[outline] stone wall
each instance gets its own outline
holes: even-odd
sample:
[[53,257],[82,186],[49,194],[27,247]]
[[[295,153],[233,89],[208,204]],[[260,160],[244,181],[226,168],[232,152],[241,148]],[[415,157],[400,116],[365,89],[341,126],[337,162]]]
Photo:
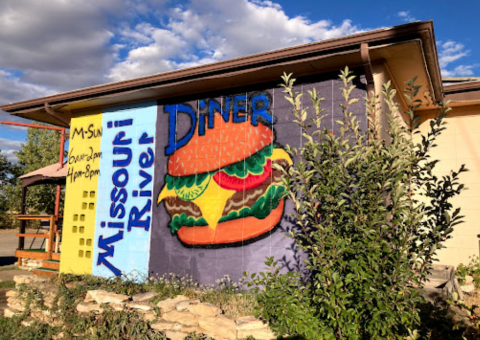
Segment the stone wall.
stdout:
[[[76,311],[82,315],[86,315],[90,313],[99,314],[109,309],[120,312],[126,310],[136,310],[140,312],[144,321],[149,324],[152,329],[163,333],[169,340],[182,340],[191,332],[202,333],[216,340],[231,340],[244,339],[251,335],[257,340],[268,340],[276,338],[267,325],[260,320],[252,316],[244,316],[234,320],[227,318],[217,306],[179,295],[174,298],[160,301],[155,305],[151,302],[159,295],[154,292],[147,292],[129,296],[103,290],[89,290],[84,299],[76,301]],[[20,275],[14,278],[16,289],[7,292],[8,306],[4,313],[5,317],[12,317],[18,315],[26,315],[22,325],[28,326],[35,322],[47,323],[53,326],[62,326],[61,316],[53,304],[55,298],[58,294],[58,289],[49,280],[32,276]],[[35,298],[31,299],[28,307],[25,289],[18,289],[22,283],[35,292]],[[63,338],[63,333],[59,333],[56,338]]]

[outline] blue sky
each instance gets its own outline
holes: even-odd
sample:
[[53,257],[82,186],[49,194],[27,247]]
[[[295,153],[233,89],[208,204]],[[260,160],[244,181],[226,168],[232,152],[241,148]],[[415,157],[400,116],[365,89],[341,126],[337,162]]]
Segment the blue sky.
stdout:
[[[434,20],[440,64],[443,76],[480,76],[479,20],[480,2],[471,0],[454,3],[445,0],[388,2],[384,1],[322,1],[202,0],[180,1],[158,0],[1,0],[0,6],[0,105],[100,84],[128,79],[306,43],[419,20]],[[0,150],[12,161],[16,160],[14,152],[20,148],[26,134],[25,129],[0,126]],[[26,121],[0,112],[0,120]]]

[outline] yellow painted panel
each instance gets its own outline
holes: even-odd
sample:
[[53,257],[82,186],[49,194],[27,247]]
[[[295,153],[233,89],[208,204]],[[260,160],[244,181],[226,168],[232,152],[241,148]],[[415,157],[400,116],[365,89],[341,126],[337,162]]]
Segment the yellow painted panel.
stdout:
[[91,114],[72,118],[71,123],[69,146],[68,174],[66,188],[65,208],[61,259],[60,268],[60,273],[92,274],[93,249],[95,230],[95,222],[97,198],[98,180],[100,161],[101,134],[102,124],[102,114],[98,111]]

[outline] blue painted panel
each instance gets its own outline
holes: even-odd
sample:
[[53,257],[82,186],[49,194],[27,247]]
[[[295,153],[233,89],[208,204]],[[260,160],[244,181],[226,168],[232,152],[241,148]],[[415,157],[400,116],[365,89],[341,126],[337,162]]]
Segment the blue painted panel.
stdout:
[[92,275],[109,277],[123,273],[147,277],[150,246],[151,222],[151,212],[155,203],[152,197],[153,187],[156,119],[157,115],[157,107],[155,102],[148,102],[134,107],[120,106],[110,108],[104,111],[102,126],[103,133],[101,147],[102,157],[100,167],[95,234],[95,240]]

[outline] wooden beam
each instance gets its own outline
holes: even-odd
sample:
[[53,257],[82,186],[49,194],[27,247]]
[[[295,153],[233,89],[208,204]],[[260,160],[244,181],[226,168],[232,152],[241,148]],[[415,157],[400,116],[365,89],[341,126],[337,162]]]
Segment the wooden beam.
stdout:
[[49,238],[49,234],[41,234],[31,233],[23,234],[25,233],[20,233],[15,235],[18,237],[25,237],[42,238]]
[[48,253],[44,252],[29,251],[23,250],[17,250],[15,253],[15,257],[19,258],[23,258],[42,259],[48,259]]

